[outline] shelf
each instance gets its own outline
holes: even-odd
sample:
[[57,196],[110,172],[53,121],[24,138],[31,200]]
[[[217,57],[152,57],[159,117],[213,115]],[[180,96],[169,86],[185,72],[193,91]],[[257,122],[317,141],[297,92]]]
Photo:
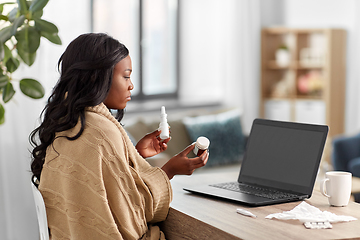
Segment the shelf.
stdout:
[[296,69],[303,70],[310,69],[308,70],[315,69],[320,69],[324,68],[324,64],[302,64],[298,61],[294,61],[290,63],[290,64],[286,66],[282,66],[277,64],[276,60],[269,60],[267,64],[267,69],[273,70],[277,70]]
[[290,101],[303,100],[311,100],[318,101],[316,100],[321,100],[325,99],[321,96],[312,96],[298,95],[294,95],[292,96],[284,97],[272,96],[268,96],[264,97],[264,101],[273,100],[286,100]]
[[[260,113],[261,117],[267,117],[275,119],[280,119],[292,121],[305,121],[322,122],[330,127],[329,137],[343,133],[344,129],[344,122],[346,57],[346,31],[342,29],[318,28],[314,29],[279,27],[273,27],[271,28],[263,28],[261,36],[261,76]],[[286,59],[290,59],[289,64],[285,66],[281,65],[276,61],[277,51],[282,44],[288,47],[289,58],[285,58],[281,58],[282,55],[277,55],[279,60],[286,63]]]
[[317,95],[297,95],[295,98],[295,99],[300,100],[323,100],[323,96]]
[[290,68],[292,66],[282,66],[278,65],[276,61],[274,60],[272,60],[267,63],[267,67],[268,69],[272,69],[277,70],[275,69],[285,70]]
[[330,29],[316,28],[297,28],[279,27],[274,27],[272,28],[264,28],[263,31],[267,34],[273,35],[286,34],[311,34],[318,33],[323,34]]
[[296,65],[296,69],[303,70],[310,69],[308,70],[315,69],[320,69],[324,68],[324,64],[302,64],[298,62]]

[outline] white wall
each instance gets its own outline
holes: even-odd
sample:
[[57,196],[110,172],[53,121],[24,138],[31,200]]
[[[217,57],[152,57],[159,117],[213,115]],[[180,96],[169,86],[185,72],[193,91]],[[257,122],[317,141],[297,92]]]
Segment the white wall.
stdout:
[[[30,161],[28,137],[30,133],[35,127],[41,111],[43,108],[47,97],[41,100],[33,100],[23,95],[15,84],[17,91],[13,100],[5,104],[6,114],[6,120],[5,124],[0,126],[0,240],[22,240],[24,239],[35,240],[39,239],[36,215],[33,198],[30,186]],[[56,64],[61,54],[70,41],[80,34],[86,32],[90,32],[90,16],[88,11],[90,8],[88,0],[79,0],[75,1],[67,0],[50,1],[45,9],[43,18],[53,23],[58,26],[63,45],[59,46],[49,43],[46,39],[42,39],[41,47],[38,51],[36,60],[33,66],[30,68],[24,66],[12,77],[20,79],[24,77],[31,77],[40,81],[45,87],[48,96],[58,77],[57,68]]]

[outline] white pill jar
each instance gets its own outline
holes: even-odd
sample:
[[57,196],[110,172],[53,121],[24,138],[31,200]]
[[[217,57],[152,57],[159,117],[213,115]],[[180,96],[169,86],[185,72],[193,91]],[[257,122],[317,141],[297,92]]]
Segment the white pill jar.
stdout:
[[195,147],[193,151],[195,155],[200,156],[201,156],[201,155],[205,150],[206,152],[208,148],[210,144],[210,143],[209,139],[203,136],[202,136],[198,138],[195,144]]

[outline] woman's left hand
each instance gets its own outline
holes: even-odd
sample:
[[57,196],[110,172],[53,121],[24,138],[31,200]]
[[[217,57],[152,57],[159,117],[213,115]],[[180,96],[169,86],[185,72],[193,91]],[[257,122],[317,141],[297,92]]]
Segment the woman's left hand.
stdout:
[[160,139],[160,135],[159,137],[161,131],[157,130],[154,131],[154,132],[146,134],[143,138],[139,140],[139,141],[135,146],[140,155],[144,158],[146,158],[154,156],[166,150],[167,148],[167,143],[169,142],[171,138],[169,138],[164,140]]

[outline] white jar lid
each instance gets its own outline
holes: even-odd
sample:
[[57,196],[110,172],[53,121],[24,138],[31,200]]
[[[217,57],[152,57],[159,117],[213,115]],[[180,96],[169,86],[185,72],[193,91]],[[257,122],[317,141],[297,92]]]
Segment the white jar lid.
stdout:
[[200,149],[204,150],[208,148],[210,144],[210,142],[208,138],[202,136],[198,138],[196,142],[196,146]]

